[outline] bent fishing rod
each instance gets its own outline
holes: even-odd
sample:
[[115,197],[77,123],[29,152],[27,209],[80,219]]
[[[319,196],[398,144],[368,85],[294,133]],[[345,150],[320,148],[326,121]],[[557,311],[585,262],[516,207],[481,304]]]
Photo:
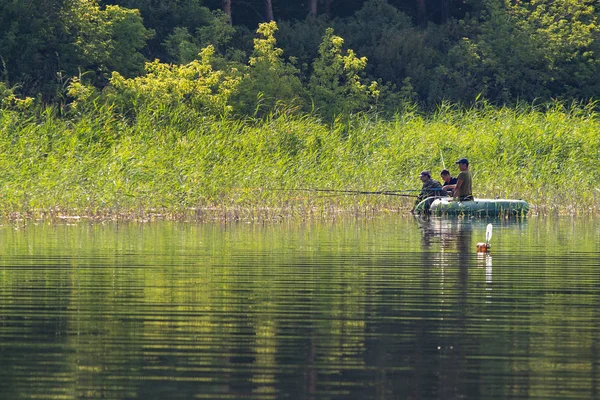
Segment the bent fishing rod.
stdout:
[[298,189],[276,189],[283,191],[304,191],[311,192],[330,193],[335,194],[358,195],[386,195],[390,196],[413,197],[419,197],[414,194],[409,194],[405,192],[419,192],[422,190],[385,190],[373,191],[351,190],[326,189],[310,188],[300,188]]
[[407,192],[421,192],[442,191],[442,188],[420,189],[411,189],[389,190],[366,191],[362,190],[325,189],[317,188],[255,188],[253,189],[244,189],[247,190],[265,190],[288,191],[297,191],[310,192],[354,195],[386,195],[391,196],[414,197],[419,197],[415,194],[410,194]]

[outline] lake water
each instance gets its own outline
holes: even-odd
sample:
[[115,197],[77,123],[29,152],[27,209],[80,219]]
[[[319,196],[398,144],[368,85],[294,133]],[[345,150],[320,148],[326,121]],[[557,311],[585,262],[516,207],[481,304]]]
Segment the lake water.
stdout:
[[547,219],[493,220],[492,253],[478,256],[475,243],[485,241],[486,220],[418,220],[388,215],[372,220],[345,219],[335,222],[259,224],[202,224],[155,222],[148,224],[51,224],[3,225],[0,229],[0,399],[520,399],[591,399],[600,398],[600,219]]

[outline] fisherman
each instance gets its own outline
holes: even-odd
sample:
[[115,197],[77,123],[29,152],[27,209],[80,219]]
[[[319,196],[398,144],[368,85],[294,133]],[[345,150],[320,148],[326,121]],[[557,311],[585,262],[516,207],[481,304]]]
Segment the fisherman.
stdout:
[[457,182],[457,178],[451,176],[449,171],[447,169],[443,169],[440,174],[443,181],[442,193],[446,193],[448,196],[452,196],[452,190],[454,190],[447,185],[455,185]]
[[460,158],[456,163],[461,171],[457,177],[457,182],[453,185],[446,185],[445,188],[448,189],[448,188],[453,190],[452,194],[453,200],[457,199],[460,201],[471,201],[474,199],[472,195],[472,178],[471,174],[469,170],[469,164],[468,159],[464,158]]
[[421,172],[419,176],[423,184],[421,191],[416,200],[415,206],[425,199],[428,199],[424,206],[424,211],[429,213],[429,208],[435,197],[439,197],[442,196],[442,185],[437,181],[432,179],[429,171],[426,170]]

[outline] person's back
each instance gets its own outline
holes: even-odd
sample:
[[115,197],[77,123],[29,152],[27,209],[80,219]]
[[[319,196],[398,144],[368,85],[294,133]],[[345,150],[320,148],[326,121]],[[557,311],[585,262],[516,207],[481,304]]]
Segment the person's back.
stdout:
[[468,168],[469,164],[467,159],[462,159],[457,162],[459,165],[461,171],[457,177],[457,183],[454,192],[453,197],[461,201],[473,200],[472,191],[472,176]]
[[456,179],[463,181],[462,185],[457,190],[457,197],[462,198],[469,196],[473,197],[472,196],[472,176],[469,170],[461,171]]

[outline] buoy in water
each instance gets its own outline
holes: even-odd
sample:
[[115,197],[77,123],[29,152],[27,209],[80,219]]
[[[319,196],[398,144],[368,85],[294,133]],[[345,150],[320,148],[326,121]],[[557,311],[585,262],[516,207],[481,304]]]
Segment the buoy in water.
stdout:
[[487,225],[486,230],[486,241],[485,243],[479,242],[481,243],[477,243],[477,252],[480,253],[488,253],[491,247],[489,242],[490,242],[492,236],[492,232],[493,226],[491,223]]
[[489,244],[485,243],[477,243],[477,252],[480,253],[484,253],[488,252],[491,246]]

